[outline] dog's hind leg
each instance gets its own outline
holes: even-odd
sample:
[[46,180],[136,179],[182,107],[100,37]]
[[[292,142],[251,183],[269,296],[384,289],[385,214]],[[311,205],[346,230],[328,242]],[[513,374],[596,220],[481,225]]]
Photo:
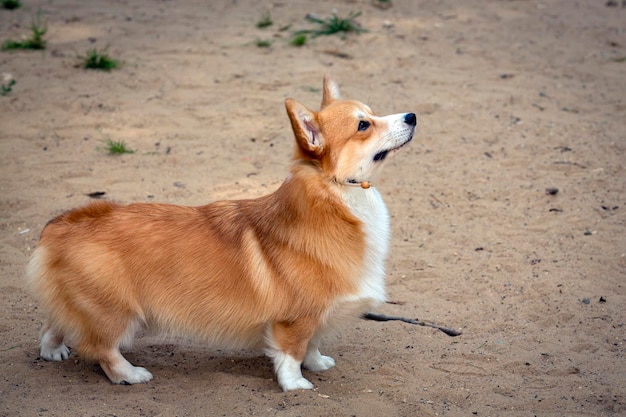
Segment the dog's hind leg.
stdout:
[[40,356],[44,359],[50,361],[59,361],[68,359],[70,352],[69,348],[63,343],[64,337],[63,332],[53,325],[49,323],[47,323],[42,330],[42,334],[40,344]]
[[153,379],[153,375],[149,371],[142,367],[138,367],[134,366],[123,357],[119,350],[120,344],[129,344],[138,326],[137,322],[133,320],[128,320],[124,329],[120,326],[115,333],[113,326],[108,327],[106,332],[103,328],[98,332],[91,331],[83,333],[80,342],[79,353],[90,359],[98,361],[101,367],[109,379],[116,384],[132,384],[148,382]]
[[107,351],[100,354],[99,363],[106,375],[113,383],[120,384],[132,384],[148,382],[153,379],[153,375],[146,369],[142,367],[138,367],[134,366],[123,357],[118,348],[112,348]]

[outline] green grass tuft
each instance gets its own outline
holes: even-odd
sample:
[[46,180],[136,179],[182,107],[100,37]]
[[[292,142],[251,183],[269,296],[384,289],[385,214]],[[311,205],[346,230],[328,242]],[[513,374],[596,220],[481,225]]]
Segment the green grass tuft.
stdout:
[[108,138],[105,142],[104,150],[113,155],[130,154],[134,153],[135,151],[130,149],[126,147],[125,141],[114,141]]
[[30,38],[27,38],[21,41],[17,41],[9,39],[4,42],[2,46],[3,50],[25,49],[30,50],[43,50],[46,46],[46,42],[43,38],[47,31],[46,23],[42,21],[39,13],[31,25],[31,30],[32,34]]
[[255,41],[255,45],[260,48],[270,48],[272,44],[272,41],[268,40],[264,40],[258,39]]
[[5,96],[9,94],[12,90],[12,88],[16,83],[16,81],[14,80],[10,80],[8,83],[0,85],[0,96]]
[[293,35],[290,41],[291,45],[299,47],[305,45],[308,39],[306,34],[302,33],[297,34],[299,33]]
[[119,63],[117,60],[110,58],[108,54],[106,49],[100,51],[94,48],[87,51],[87,55],[81,58],[83,62],[83,68],[90,69],[108,71],[119,67]]
[[340,18],[335,14],[328,18],[323,19],[311,14],[306,16],[307,21],[320,25],[318,29],[305,30],[301,30],[294,33],[294,36],[303,35],[309,35],[313,38],[324,35],[326,36],[330,35],[339,34],[343,37],[350,32],[359,34],[369,31],[361,26],[354,20],[361,15],[361,11],[356,13],[352,13],[346,18]]
[[273,25],[273,21],[269,12],[266,12],[257,23],[255,27],[262,29]]

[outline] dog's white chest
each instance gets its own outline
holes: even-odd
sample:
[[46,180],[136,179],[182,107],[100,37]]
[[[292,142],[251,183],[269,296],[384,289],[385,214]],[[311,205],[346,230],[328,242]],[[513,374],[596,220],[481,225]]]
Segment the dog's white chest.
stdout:
[[344,200],[351,210],[364,224],[364,230],[366,237],[366,251],[364,261],[363,272],[360,282],[360,292],[353,297],[349,297],[354,301],[364,301],[378,303],[386,300],[385,285],[385,273],[384,268],[389,246],[390,234],[390,224],[388,211],[380,194],[376,189],[372,188],[366,190],[359,188],[348,187],[343,194]]

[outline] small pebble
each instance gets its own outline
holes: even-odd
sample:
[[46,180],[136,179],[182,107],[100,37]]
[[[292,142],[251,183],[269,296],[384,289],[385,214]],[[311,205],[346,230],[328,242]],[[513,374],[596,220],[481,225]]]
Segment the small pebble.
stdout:
[[590,304],[590,299],[588,298],[584,298],[581,300],[583,304]]

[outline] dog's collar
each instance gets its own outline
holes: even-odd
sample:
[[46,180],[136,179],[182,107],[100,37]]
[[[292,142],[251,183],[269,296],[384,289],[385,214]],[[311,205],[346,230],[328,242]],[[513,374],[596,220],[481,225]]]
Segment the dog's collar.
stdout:
[[337,184],[340,185],[344,185],[356,187],[357,186],[362,188],[363,189],[368,189],[372,186],[370,182],[366,181],[364,181],[360,182],[355,179],[348,179],[345,181],[341,182],[335,177],[333,177],[333,181]]

